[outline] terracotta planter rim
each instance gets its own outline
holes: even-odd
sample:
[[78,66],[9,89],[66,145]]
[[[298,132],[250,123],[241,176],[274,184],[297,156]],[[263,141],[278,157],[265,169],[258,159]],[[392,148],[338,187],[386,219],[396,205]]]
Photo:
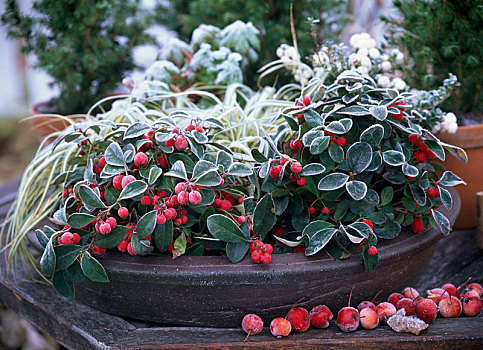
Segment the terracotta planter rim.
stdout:
[[479,124],[477,125],[463,126],[459,126],[456,133],[452,134],[446,133],[438,133],[437,136],[443,141],[449,144],[455,145],[461,147],[466,150],[471,149],[479,148],[483,147],[483,124]]

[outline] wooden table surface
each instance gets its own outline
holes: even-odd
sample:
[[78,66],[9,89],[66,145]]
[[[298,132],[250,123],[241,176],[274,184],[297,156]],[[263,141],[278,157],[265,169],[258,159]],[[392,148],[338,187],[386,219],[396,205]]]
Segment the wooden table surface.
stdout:
[[[241,328],[173,327],[130,320],[106,314],[91,308],[75,300],[67,299],[57,294],[50,285],[25,282],[10,284],[6,281],[4,260],[2,255],[0,277],[0,302],[23,317],[70,349],[270,349],[401,349],[483,349],[483,317],[448,319],[438,318],[419,336],[403,333],[396,333],[387,326],[380,326],[374,330],[366,330],[360,329],[353,333],[342,333],[333,319],[329,328],[321,330],[312,328],[302,334],[291,334],[288,338],[277,339],[270,335],[269,329],[265,328],[260,335],[250,337],[247,342],[243,342],[245,335]],[[458,285],[472,275],[474,281],[483,283],[483,251],[477,248],[475,241],[475,230],[453,231],[449,236],[441,240],[426,272],[413,287],[422,292],[429,288],[437,287],[450,282]],[[0,187],[0,222],[2,222],[11,203],[14,199],[18,181],[14,181]],[[26,275],[21,270],[16,277],[20,281]]]

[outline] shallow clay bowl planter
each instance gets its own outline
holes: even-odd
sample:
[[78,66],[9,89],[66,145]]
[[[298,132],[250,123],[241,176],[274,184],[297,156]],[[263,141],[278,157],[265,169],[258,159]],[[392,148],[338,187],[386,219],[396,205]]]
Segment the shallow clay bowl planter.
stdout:
[[[51,133],[64,130],[68,126],[72,124],[66,120],[61,118],[55,117],[52,113],[43,115],[42,116],[43,112],[39,111],[39,107],[43,105],[47,104],[47,102],[40,102],[31,106],[29,112],[30,116],[34,116],[38,115],[40,116],[30,119],[32,126],[39,136],[43,137],[51,134]],[[77,116],[69,117],[74,122],[79,122],[83,121],[85,117],[81,115]]]
[[[437,241],[443,236],[435,229],[430,229],[421,234],[415,234],[406,229],[396,239],[381,241],[378,245],[380,263],[373,273],[365,273],[358,245],[352,247],[353,256],[340,261],[333,260],[323,253],[308,258],[302,253],[274,254],[271,262],[267,265],[253,264],[248,256],[238,264],[233,264],[225,257],[180,257],[174,260],[168,256],[132,257],[124,253],[110,252],[99,258],[110,278],[111,283],[96,283],[86,280],[76,286],[76,297],[88,305],[108,313],[143,320],[176,325],[193,325],[219,327],[239,327],[245,313],[256,313],[267,322],[276,317],[284,317],[292,305],[300,298],[305,298],[300,304],[310,309],[312,305],[327,304],[335,315],[341,307],[347,306],[349,291],[354,286],[352,301],[353,307],[363,300],[371,300],[378,291],[383,290],[379,300],[385,299],[390,293],[411,285],[425,269],[434,251]],[[454,206],[450,213],[444,212],[453,224],[459,210],[461,201],[453,190]]]
[[465,164],[448,154],[443,164],[446,169],[452,171],[463,179],[468,185],[458,185],[456,188],[461,199],[462,207],[459,215],[455,223],[454,227],[460,229],[473,228],[477,226],[476,192],[483,191],[483,124],[471,126],[460,126],[455,134],[441,133],[437,135],[442,141],[462,148],[466,151],[469,161]]

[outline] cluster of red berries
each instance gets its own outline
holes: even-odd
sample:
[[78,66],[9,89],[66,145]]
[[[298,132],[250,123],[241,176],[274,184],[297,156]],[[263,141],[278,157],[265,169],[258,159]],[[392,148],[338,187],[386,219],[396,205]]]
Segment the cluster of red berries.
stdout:
[[[440,288],[427,291],[429,298],[422,298],[414,288],[407,287],[400,293],[392,293],[386,302],[378,303],[374,300],[380,292],[370,301],[363,301],[355,308],[350,306],[351,290],[348,306],[339,310],[337,317],[337,325],[343,332],[352,332],[358,329],[360,324],[364,329],[375,329],[379,324],[383,324],[399,310],[404,308],[406,316],[416,317],[427,323],[434,321],[439,313],[443,317],[457,317],[463,314],[469,317],[477,316],[482,310],[482,286],[477,283],[472,283],[459,295],[458,291],[464,284],[457,289],[453,284],[446,284]],[[278,317],[271,322],[270,331],[276,337],[288,336],[292,330],[296,332],[306,332],[311,325],[316,328],[327,328],[333,317],[331,310],[326,305],[320,305],[315,307],[309,312],[303,307],[292,307],[285,318]],[[263,326],[263,322],[260,317],[254,314],[248,314],[243,318],[242,325],[243,330],[250,335],[255,335],[261,333]]]
[[402,120],[404,116],[403,113],[405,110],[406,112],[406,108],[400,107],[401,105],[405,105],[404,101],[403,100],[399,100],[395,102],[394,105],[389,105],[388,108],[394,107],[398,109],[399,111],[400,112],[396,114],[392,114],[392,118],[397,121],[398,121]]
[[72,233],[70,232],[71,226],[69,225],[65,225],[63,229],[64,233],[60,236],[58,238],[58,243],[62,245],[72,245],[78,244],[81,238],[79,234],[77,233]]
[[199,186],[196,185],[189,182],[179,182],[175,187],[175,192],[178,201],[181,205],[185,205],[189,203],[195,205],[200,204],[202,197],[199,191]]
[[253,262],[258,264],[260,263],[267,264],[271,261],[272,257],[273,247],[271,244],[266,243],[266,244],[259,240],[254,240],[250,245],[251,258]]
[[187,131],[190,132],[194,130],[199,133],[203,133],[204,131],[203,127],[199,125],[198,126],[192,125],[194,124],[189,124],[186,128]]
[[436,156],[433,151],[430,150],[425,143],[421,140],[419,135],[415,134],[410,134],[408,138],[409,138],[410,143],[418,147],[420,151],[416,151],[413,153],[413,157],[416,161],[421,163],[426,162],[427,159],[432,159],[436,157]]
[[346,144],[346,140],[344,137],[338,136],[333,133],[329,131],[325,131],[325,135],[328,136],[330,136],[330,142],[333,143],[334,143],[342,147],[344,147]]
[[[309,96],[305,96],[296,100],[295,105],[298,106],[302,106],[299,108],[297,108],[297,110],[301,109],[310,105],[311,101],[311,99]],[[299,121],[301,120],[304,115],[302,112],[302,114],[298,113],[300,114],[295,114],[295,115]]]
[[290,177],[290,182],[296,182],[298,186],[304,186],[306,183],[306,178],[299,175],[302,171],[302,165],[297,161],[290,160],[286,158],[280,158],[282,159],[272,161],[275,163],[280,162],[280,164],[272,166],[269,173],[272,178],[279,178],[280,174],[285,171],[286,168],[289,168],[291,172]]
[[174,147],[176,150],[181,151],[185,150],[188,146],[188,141],[186,137],[184,135],[180,134],[178,129],[174,129],[173,132],[174,136],[171,138],[165,141],[165,146],[168,147]]

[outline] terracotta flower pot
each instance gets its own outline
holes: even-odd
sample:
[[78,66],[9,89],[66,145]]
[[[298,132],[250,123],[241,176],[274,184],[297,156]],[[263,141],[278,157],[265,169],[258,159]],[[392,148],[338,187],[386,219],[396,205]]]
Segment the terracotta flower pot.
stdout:
[[466,186],[462,185],[457,186],[456,188],[461,198],[462,206],[460,214],[455,222],[454,227],[460,229],[476,227],[477,223],[476,202],[476,193],[483,190],[483,124],[471,126],[460,126],[455,134],[441,133],[437,135],[442,141],[463,148],[466,152],[468,156],[468,162],[465,164],[448,154],[443,164],[446,169],[452,171],[463,179],[467,184]]
[[[109,252],[98,258],[105,268],[110,279],[110,283],[96,283],[86,280],[76,286],[76,297],[89,306],[111,314],[167,324],[224,327],[239,327],[245,313],[255,313],[267,321],[279,316],[284,317],[292,305],[300,298],[305,298],[300,304],[310,309],[312,305],[327,304],[334,313],[347,304],[349,291],[354,286],[352,304],[372,299],[378,291],[383,290],[380,300],[384,299],[393,291],[398,291],[414,282],[425,269],[434,251],[437,242],[442,236],[440,232],[432,228],[421,234],[415,234],[406,229],[394,240],[381,240],[378,245],[380,264],[373,273],[365,273],[359,247],[351,246],[352,257],[340,261],[332,259],[321,253],[309,258],[300,253],[274,254],[269,265],[259,265],[252,263],[248,257],[234,265],[226,257],[208,256],[194,257],[184,256],[174,259],[167,255],[140,257],[132,257],[125,253]],[[445,213],[453,223],[459,210],[460,203],[456,191],[451,191],[455,198],[453,210]]]
[[[40,115],[36,117],[31,119],[30,119],[33,129],[42,137],[46,136],[54,132],[63,130],[70,125],[69,121],[58,117],[56,117],[52,114],[45,114],[40,107],[47,104],[49,102],[41,102],[31,106],[29,110],[30,116]],[[75,122],[80,122],[85,118],[80,115],[73,117],[68,117]]]

